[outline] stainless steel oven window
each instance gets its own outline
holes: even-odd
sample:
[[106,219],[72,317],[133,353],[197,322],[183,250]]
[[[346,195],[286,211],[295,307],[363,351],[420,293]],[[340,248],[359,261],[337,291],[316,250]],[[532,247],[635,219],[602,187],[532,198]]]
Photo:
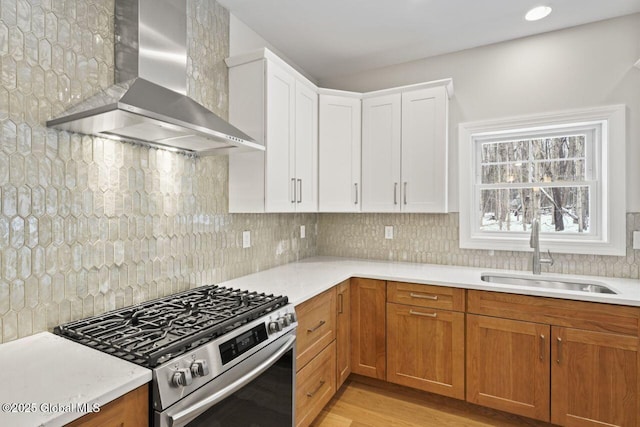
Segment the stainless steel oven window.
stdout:
[[295,332],[292,331],[259,351],[167,409],[154,414],[154,427],[284,427],[294,425],[295,367]]

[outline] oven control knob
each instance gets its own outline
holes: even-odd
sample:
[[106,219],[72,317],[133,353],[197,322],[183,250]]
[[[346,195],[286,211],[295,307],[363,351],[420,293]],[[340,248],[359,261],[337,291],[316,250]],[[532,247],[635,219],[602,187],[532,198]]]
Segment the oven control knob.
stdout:
[[269,323],[268,328],[270,333],[273,333],[278,332],[282,330],[282,326],[280,322],[276,321],[273,321]]
[[195,360],[191,365],[190,369],[191,371],[192,377],[200,377],[205,376],[209,374],[209,370],[208,365],[206,360],[198,359],[200,360]]
[[287,313],[283,316],[289,321],[289,324],[291,324],[297,321],[297,319],[295,313]]
[[186,368],[182,368],[176,370],[173,374],[171,381],[172,385],[176,387],[187,386],[192,383],[192,379],[191,370]]
[[286,327],[290,326],[291,322],[289,318],[286,315],[278,319],[282,321],[284,327]]

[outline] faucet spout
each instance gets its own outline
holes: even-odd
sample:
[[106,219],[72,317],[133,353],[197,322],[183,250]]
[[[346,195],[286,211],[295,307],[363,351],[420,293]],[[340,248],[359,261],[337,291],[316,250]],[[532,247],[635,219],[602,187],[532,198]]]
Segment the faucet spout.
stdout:
[[541,274],[541,265],[546,264],[553,265],[554,261],[549,250],[548,252],[548,258],[541,258],[540,254],[539,233],[540,226],[538,218],[534,218],[531,226],[530,247],[533,248],[532,261],[532,272],[535,276]]

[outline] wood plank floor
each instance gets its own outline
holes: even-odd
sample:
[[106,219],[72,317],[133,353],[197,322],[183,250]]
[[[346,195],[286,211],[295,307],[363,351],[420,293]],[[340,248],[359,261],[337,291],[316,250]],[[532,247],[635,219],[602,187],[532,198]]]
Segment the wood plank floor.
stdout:
[[508,414],[460,401],[352,374],[314,422],[311,427],[489,427],[505,427],[522,426],[549,427],[553,425]]

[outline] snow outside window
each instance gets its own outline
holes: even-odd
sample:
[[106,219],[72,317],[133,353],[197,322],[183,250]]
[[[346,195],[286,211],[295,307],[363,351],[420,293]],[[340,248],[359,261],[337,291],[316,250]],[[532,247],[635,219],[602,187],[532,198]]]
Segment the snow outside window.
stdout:
[[528,245],[532,219],[540,219],[540,238],[543,248],[558,252],[619,255],[625,255],[625,112],[624,105],[483,122],[460,124],[460,241],[463,248],[514,250],[530,250]]

